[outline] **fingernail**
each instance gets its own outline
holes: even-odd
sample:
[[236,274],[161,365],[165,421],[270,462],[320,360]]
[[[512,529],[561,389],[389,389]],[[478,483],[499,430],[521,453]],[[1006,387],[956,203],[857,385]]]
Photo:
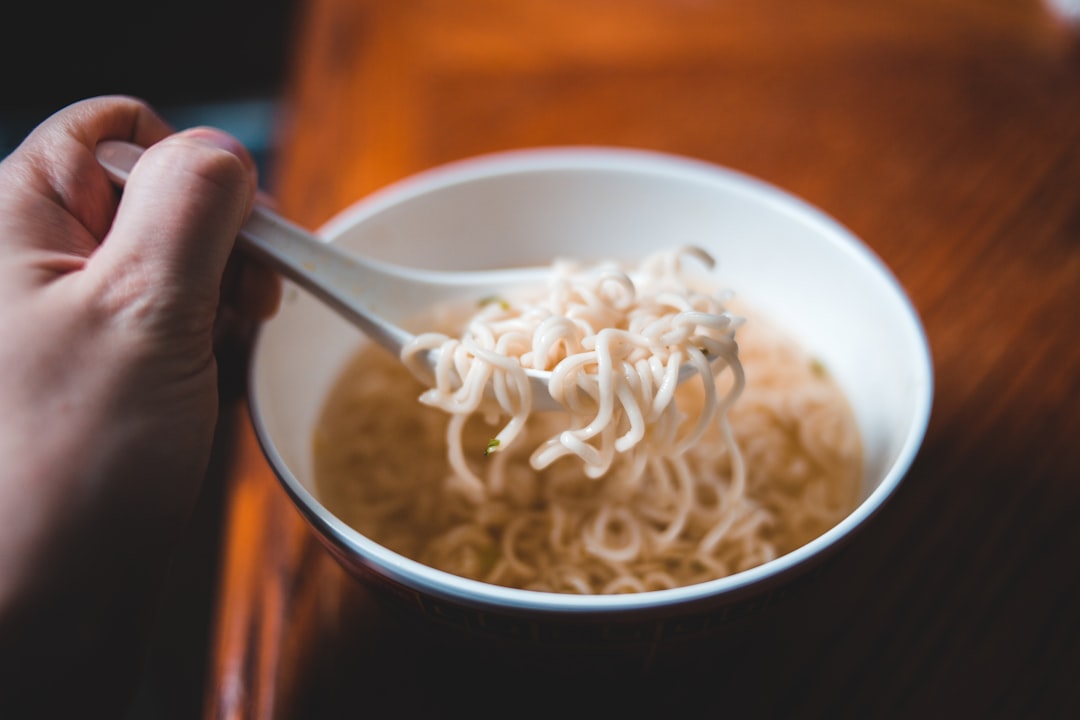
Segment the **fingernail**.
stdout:
[[231,135],[223,131],[208,127],[196,127],[183,132],[187,136],[225,150],[241,158],[246,158],[250,155],[241,142]]
[[254,183],[257,183],[257,169],[252,156],[245,146],[237,139],[229,133],[210,127],[196,127],[183,132],[183,134],[195,140],[223,149],[241,159]]

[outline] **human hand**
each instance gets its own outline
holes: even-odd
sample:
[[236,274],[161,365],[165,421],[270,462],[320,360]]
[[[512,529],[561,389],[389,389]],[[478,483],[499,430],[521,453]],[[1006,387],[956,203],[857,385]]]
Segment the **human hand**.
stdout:
[[[51,672],[123,641],[117,630],[144,610],[168,561],[169,549],[193,505],[209,458],[218,408],[215,339],[229,322],[268,316],[277,305],[279,286],[267,269],[230,260],[234,240],[252,205],[257,186],[254,162],[236,140],[217,130],[197,129],[176,134],[141,101],[114,96],[77,103],[46,120],[0,167],[0,457],[5,458],[0,480],[0,667],[21,648],[49,663]],[[103,139],[123,139],[149,147],[128,181],[122,200],[95,159],[94,148]],[[24,654],[18,663],[33,666]]]

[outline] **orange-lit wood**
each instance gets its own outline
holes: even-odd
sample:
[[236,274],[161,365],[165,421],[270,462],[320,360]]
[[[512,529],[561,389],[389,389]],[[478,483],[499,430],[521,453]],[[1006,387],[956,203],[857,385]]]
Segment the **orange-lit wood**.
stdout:
[[[806,197],[856,232],[894,269],[924,319],[934,353],[937,395],[926,445],[901,491],[874,523],[800,594],[797,607],[752,623],[738,639],[701,657],[680,677],[656,673],[584,692],[584,702],[604,711],[729,712],[771,716],[1065,716],[1080,711],[1074,671],[1080,664],[1080,571],[1080,451],[1080,342],[1080,32],[1055,19],[1038,0],[806,0],[581,0],[573,3],[544,0],[309,0],[298,32],[274,189],[284,212],[314,228],[358,198],[415,171],[478,153],[541,144],[603,144],[650,148],[695,156],[751,173]],[[507,678],[473,655],[443,666],[422,639],[403,632],[324,554],[273,478],[248,428],[239,446],[226,517],[224,559],[207,715],[218,718],[401,716],[451,717],[481,709],[492,694],[535,693],[515,710],[552,706],[568,688],[550,686],[551,677]]]

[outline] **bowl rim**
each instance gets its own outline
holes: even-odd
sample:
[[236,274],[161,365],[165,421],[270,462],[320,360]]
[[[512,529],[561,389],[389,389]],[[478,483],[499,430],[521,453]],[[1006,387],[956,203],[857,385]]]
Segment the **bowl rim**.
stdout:
[[319,530],[320,539],[390,579],[394,583],[437,598],[476,607],[550,615],[621,614],[733,600],[764,591],[782,579],[811,568],[838,549],[884,507],[907,474],[922,445],[929,424],[934,394],[934,377],[930,346],[921,319],[899,280],[866,243],[817,206],[765,180],[713,162],[659,151],[600,145],[563,145],[534,147],[487,153],[435,166],[390,183],[344,208],[315,232],[327,242],[334,242],[349,228],[388,209],[447,187],[512,175],[568,171],[612,171],[676,177],[724,186],[727,191],[754,197],[755,201],[812,226],[882,280],[899,304],[915,344],[917,396],[912,419],[896,457],[879,484],[837,524],[813,540],[769,562],[729,576],[682,587],[617,595],[582,595],[524,590],[491,584],[436,569],[385,548],[338,519],[295,477],[274,445],[264,422],[256,386],[260,356],[258,335],[252,350],[248,394],[251,421],[258,441],[272,469],[304,517]]

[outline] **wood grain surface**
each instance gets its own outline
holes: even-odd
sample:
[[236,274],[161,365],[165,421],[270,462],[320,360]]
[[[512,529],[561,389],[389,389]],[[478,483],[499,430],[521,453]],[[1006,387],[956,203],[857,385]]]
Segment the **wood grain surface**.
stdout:
[[623,673],[602,667],[571,672],[543,663],[521,664],[419,633],[388,613],[342,571],[313,538],[264,461],[244,416],[230,481],[206,716],[216,718],[699,716],[774,717],[1080,717],[1080,342],[1080,27],[1070,27],[1036,0],[755,0],[412,0],[309,0],[297,31],[274,191],[283,212],[314,229],[351,202],[397,179],[443,162],[491,151],[549,144],[600,144],[664,150],[716,162],[768,180],[816,204],[858,234],[895,271],[925,323],[934,357],[937,393],[925,446],[897,495],[859,537],[781,607],[748,619],[730,636],[676,664]]

